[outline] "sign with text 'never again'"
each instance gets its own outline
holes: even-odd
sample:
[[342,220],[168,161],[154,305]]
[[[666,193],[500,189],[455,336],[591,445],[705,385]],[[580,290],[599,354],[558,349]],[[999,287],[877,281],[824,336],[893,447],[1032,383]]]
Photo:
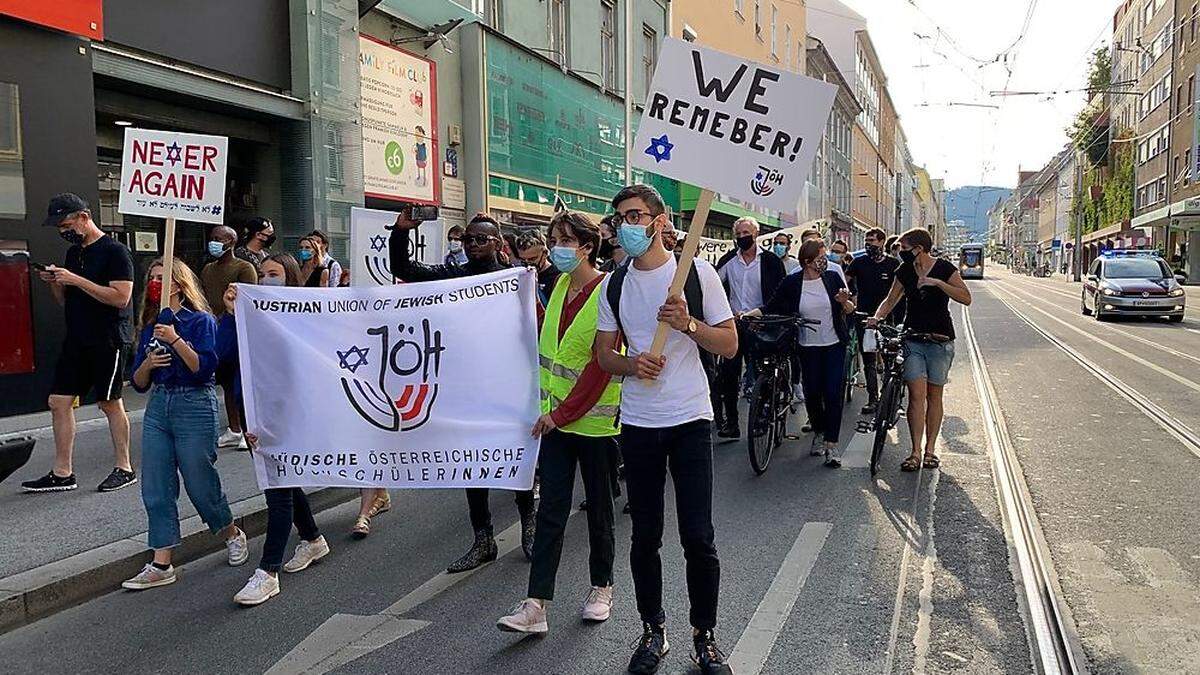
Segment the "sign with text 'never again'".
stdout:
[[837,89],[834,85],[670,37],[664,41],[633,147],[633,165],[675,179],[781,211],[794,211],[800,199],[807,175],[826,125]]
[[224,222],[226,172],[228,161],[228,141],[227,137],[142,129],[127,127],[125,131],[118,213],[167,218],[206,223],[220,224]]
[[464,487],[531,489],[540,443],[529,434],[539,414],[534,272],[514,269],[458,279],[367,288],[315,289],[239,285],[236,312],[242,378],[248,427],[260,440],[253,459],[261,488],[308,486],[432,488]]

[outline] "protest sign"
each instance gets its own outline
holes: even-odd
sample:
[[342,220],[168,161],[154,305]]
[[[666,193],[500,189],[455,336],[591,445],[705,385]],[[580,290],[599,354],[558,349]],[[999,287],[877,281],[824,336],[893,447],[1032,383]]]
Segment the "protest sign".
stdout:
[[[837,90],[835,86],[770,66],[669,37],[663,42],[632,151],[633,166],[702,187],[687,234],[702,234],[715,192],[734,196],[764,207],[784,211],[794,211],[803,193],[806,175],[821,139]],[[679,295],[701,243],[699,236],[688,236],[668,295]],[[661,356],[670,326],[660,321],[650,352]]]
[[[163,279],[172,279],[176,217],[196,222],[219,224],[224,222],[225,177],[228,160],[228,139],[224,137],[130,128],[125,131],[118,213],[165,218]],[[160,302],[160,310],[169,306],[170,293],[164,293]]]
[[[389,228],[394,225],[398,213],[391,211],[351,207],[350,255],[351,259],[351,285],[368,287],[394,284],[395,280],[389,261]],[[444,262],[444,247],[445,243],[444,224],[441,219],[424,222],[409,234],[410,258],[427,264],[438,264]]]
[[695,256],[702,258],[711,264],[715,267],[724,254],[733,249],[734,245],[733,241],[706,237],[702,237]]
[[512,269],[489,274],[440,281],[369,288],[313,289],[240,285],[236,309],[239,344],[265,347],[242,351],[241,370],[248,428],[260,438],[253,460],[261,487],[314,486],[434,488],[459,487],[531,489],[540,444],[529,433],[540,412],[533,271]]

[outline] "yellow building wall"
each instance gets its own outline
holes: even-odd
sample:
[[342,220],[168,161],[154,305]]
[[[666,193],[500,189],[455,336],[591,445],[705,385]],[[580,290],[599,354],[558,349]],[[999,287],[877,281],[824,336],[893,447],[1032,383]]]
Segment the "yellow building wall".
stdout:
[[[695,40],[698,44],[800,73],[805,73],[806,37],[805,8],[803,2],[795,0],[697,0],[674,0],[671,4],[672,21],[671,36],[683,38],[685,26],[696,35]],[[774,16],[774,52],[772,48],[772,16]],[[756,6],[758,15],[757,32],[755,17]]]

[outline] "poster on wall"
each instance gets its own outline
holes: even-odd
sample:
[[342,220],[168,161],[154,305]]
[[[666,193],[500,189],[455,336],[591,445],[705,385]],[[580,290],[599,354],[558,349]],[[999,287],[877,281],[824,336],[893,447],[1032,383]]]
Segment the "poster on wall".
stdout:
[[434,63],[367,36],[360,35],[360,66],[364,191],[367,197],[436,205],[440,198],[439,150],[437,145],[436,68]]
[[[352,286],[370,287],[391,285],[395,282],[389,260],[389,229],[395,222],[397,214],[391,211],[352,207],[350,246]],[[410,259],[429,264],[439,264],[444,262],[445,248],[444,224],[442,220],[425,221],[410,234]]]

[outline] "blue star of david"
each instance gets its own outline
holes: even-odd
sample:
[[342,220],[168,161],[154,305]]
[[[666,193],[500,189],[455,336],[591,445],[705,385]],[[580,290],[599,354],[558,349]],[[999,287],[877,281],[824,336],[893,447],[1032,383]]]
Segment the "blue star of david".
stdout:
[[370,241],[370,246],[373,251],[379,252],[383,251],[386,246],[387,240],[383,235],[374,235]]
[[[368,364],[367,355],[369,352],[369,348],[364,349],[357,346],[353,346],[345,351],[337,351],[340,362],[338,367],[348,370],[352,373],[356,372],[357,368]],[[355,358],[351,362],[351,356]]]
[[664,134],[657,138],[652,138],[650,145],[644,152],[648,155],[655,158],[656,162],[667,161],[671,160],[671,152],[675,145],[669,142],[668,134]]
[[181,154],[182,149],[178,144],[173,142],[171,145],[166,147],[166,161],[171,162],[173,166],[180,161],[182,161]]

